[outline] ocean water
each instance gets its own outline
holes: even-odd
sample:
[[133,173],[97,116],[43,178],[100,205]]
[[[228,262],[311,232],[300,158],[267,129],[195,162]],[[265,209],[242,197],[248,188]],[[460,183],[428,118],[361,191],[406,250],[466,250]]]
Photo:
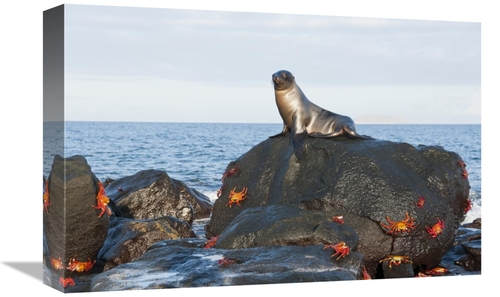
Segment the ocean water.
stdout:
[[[95,175],[101,180],[108,178],[116,179],[134,174],[141,170],[152,169],[165,170],[171,178],[180,180],[215,200],[217,191],[221,185],[221,177],[229,163],[235,160],[254,146],[282,130],[282,124],[238,124],[196,123],[147,123],[125,122],[65,122],[64,126],[60,123],[44,123],[44,177],[49,175],[54,153],[66,156],[81,155],[85,157]],[[476,217],[480,217],[481,195],[481,125],[360,125],[356,126],[358,132],[375,138],[418,145],[440,146],[447,150],[458,153],[466,163],[471,187],[470,196],[474,206],[464,222],[468,222]],[[59,152],[53,147],[61,147],[64,142],[64,152]]]

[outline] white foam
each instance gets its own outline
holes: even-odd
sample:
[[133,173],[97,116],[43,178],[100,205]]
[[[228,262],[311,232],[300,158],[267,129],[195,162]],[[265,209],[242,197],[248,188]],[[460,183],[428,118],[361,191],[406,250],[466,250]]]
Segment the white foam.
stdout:
[[473,202],[472,203],[472,208],[468,211],[464,220],[462,223],[463,224],[471,223],[472,222],[477,218],[481,218],[481,206]]
[[195,254],[192,256],[199,256],[203,259],[209,260],[212,261],[217,261],[223,258],[223,256],[219,254],[214,255],[210,255],[206,256],[208,255],[199,254]]
[[217,195],[217,191],[200,191],[209,198],[212,203],[213,203],[218,199]]
[[[148,273],[128,273],[124,272],[120,273],[113,278],[114,282],[132,285],[136,288],[146,289],[146,288],[155,282],[164,280],[168,278],[180,281],[183,277],[176,272],[158,271],[160,272]],[[100,285],[102,282],[97,282],[93,287]]]

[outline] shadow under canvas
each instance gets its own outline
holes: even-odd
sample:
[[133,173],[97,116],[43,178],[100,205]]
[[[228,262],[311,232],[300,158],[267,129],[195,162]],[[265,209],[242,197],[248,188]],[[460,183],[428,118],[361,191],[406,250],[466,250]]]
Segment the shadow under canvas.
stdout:
[[4,262],[2,263],[17,270],[21,272],[38,280],[42,280],[42,273],[43,269],[42,264],[41,262]]

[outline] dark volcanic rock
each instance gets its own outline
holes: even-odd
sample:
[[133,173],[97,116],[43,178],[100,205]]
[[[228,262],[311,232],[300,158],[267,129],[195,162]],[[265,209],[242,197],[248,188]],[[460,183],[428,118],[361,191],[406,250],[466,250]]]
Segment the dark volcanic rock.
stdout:
[[188,238],[193,238],[195,235],[189,224],[183,221],[170,217],[164,217],[156,219],[144,220],[135,220],[126,218],[112,217],[110,221],[110,225],[107,238],[99,254],[99,259],[105,261],[104,271],[108,270],[118,265],[127,263],[140,257],[150,246],[159,241],[171,239]]
[[[415,147],[409,144],[378,140],[354,140],[341,137],[331,139],[307,138],[307,156],[299,162],[294,155],[287,136],[269,139],[257,145],[228,166],[228,170],[238,166],[238,174],[227,177],[224,181],[220,198],[215,202],[210,223],[206,229],[206,238],[221,235],[239,214],[250,208],[275,205],[302,204],[305,209],[325,212],[329,215],[342,215],[346,224],[359,235],[358,252],[363,253],[367,269],[371,275],[375,274],[380,260],[388,254],[398,254],[406,252],[412,257],[414,266],[436,267],[446,251],[453,247],[455,234],[460,223],[463,219],[470,188],[467,178],[462,175],[463,169],[458,162],[462,160],[458,154],[447,151],[440,147],[419,146]],[[389,233],[380,223],[390,225],[388,220],[413,222],[415,227],[405,232]],[[230,191],[235,188],[239,191],[244,187],[248,188],[247,197],[239,205],[226,206]],[[427,230],[438,222],[438,218],[445,223],[441,233],[432,239]],[[424,197],[426,203],[420,208],[416,206],[420,196]]]
[[[106,212],[99,218],[100,210],[95,209],[99,181],[92,172],[84,157],[80,156],[74,156],[67,159],[57,155],[54,160],[48,181],[49,199],[50,204],[43,214],[43,229],[48,257],[44,262],[49,266],[56,275],[66,277],[93,272],[92,268],[81,272],[74,272],[63,268],[69,266],[70,258],[75,257],[77,261],[93,263],[96,259],[99,251],[105,241],[109,223],[109,217]],[[52,265],[50,259],[56,260],[60,259],[63,269],[59,270]]]
[[466,252],[465,256],[456,261],[456,264],[464,267],[468,270],[477,271],[481,271],[481,240],[476,240],[465,243],[463,243],[462,246]]
[[386,260],[382,262],[382,267],[384,278],[388,279],[391,278],[395,278],[414,277],[414,274],[413,265],[411,264],[411,258],[406,259],[410,262],[401,261],[401,263],[397,262],[390,263],[392,262],[390,260]]
[[481,218],[478,218],[476,219],[472,222],[467,224],[463,224],[462,227],[468,228],[481,229]]
[[158,170],[146,170],[138,172],[134,175],[115,180],[106,187],[106,195],[113,200],[119,208],[123,216],[136,219],[149,219],[170,216],[183,220],[191,224],[195,218],[200,218],[209,217],[212,206],[209,198],[200,193],[190,189],[181,182],[171,179],[166,172]]
[[481,229],[469,228],[462,226],[458,230],[458,234],[455,239],[454,247],[447,252],[442,259],[439,266],[444,267],[447,269],[446,275],[460,275],[481,274]]
[[[228,250],[213,248],[208,249],[202,248],[204,241],[199,239],[182,239],[184,240],[162,241],[152,246],[143,256],[136,260],[105,272],[93,278],[91,285],[91,291],[104,291],[142,289],[152,289],[184,287],[226,286],[235,285],[266,284],[346,280],[359,279],[363,255],[353,252],[344,258],[337,260],[331,257],[331,250],[324,250],[322,245],[300,246],[284,246],[258,247]],[[228,260],[227,266],[219,264],[219,260]]]
[[211,214],[213,206],[212,203],[208,197],[202,193],[196,190],[189,187],[182,182],[175,179],[171,179],[174,185],[177,189],[181,200],[185,200],[189,202],[192,206],[194,210],[194,219],[197,220],[207,218],[209,218]]
[[344,241],[351,250],[355,250],[358,243],[358,237],[354,230],[347,225],[331,222],[330,218],[325,212],[300,209],[291,205],[274,205],[272,206],[251,208],[246,210],[236,217],[217,240],[215,247],[225,249],[244,248],[254,246],[297,245],[301,246],[323,244],[334,244]]

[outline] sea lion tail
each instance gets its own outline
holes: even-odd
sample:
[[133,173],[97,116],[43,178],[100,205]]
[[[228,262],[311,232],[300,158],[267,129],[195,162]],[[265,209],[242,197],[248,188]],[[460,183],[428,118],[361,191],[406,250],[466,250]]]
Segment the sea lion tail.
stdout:
[[365,135],[361,135],[354,131],[354,130],[347,126],[345,126],[342,128],[346,135],[347,135],[352,138],[360,139],[365,140],[373,140],[376,139],[370,136]]
[[374,140],[376,139],[370,136],[364,135],[359,135],[359,138],[365,140]]

